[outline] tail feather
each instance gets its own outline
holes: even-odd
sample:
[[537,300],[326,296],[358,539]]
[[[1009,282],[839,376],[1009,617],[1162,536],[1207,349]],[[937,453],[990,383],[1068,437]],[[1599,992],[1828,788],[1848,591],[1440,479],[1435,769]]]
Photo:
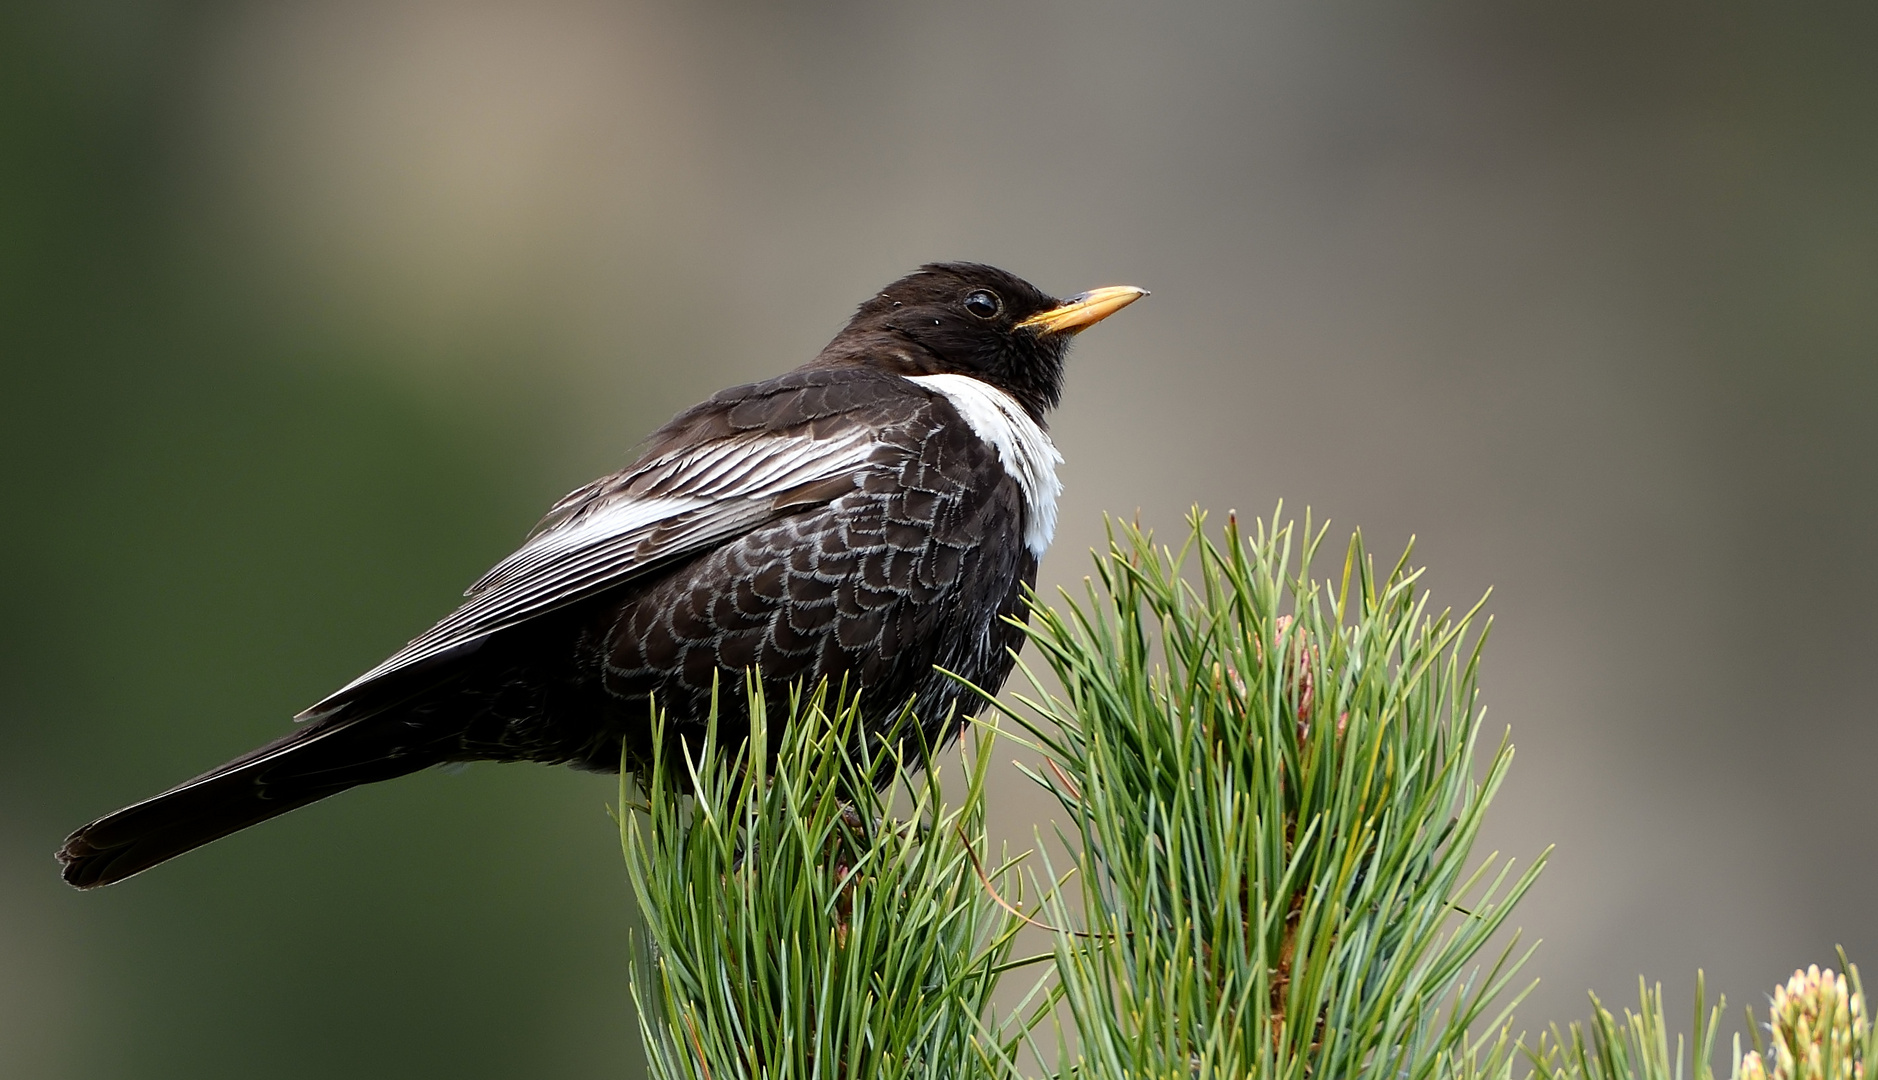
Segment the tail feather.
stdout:
[[440,763],[446,757],[442,745],[413,739],[410,727],[381,717],[316,721],[166,792],[106,816],[73,832],[58,853],[64,881],[83,890],[114,883],[224,836],[359,785],[394,778]]

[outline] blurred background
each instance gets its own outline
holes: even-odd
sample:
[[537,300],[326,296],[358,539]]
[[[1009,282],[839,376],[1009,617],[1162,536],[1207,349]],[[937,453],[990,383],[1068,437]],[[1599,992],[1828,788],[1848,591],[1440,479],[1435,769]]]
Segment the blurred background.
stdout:
[[[1068,491],[1045,586],[1080,579],[1106,510],[1177,530],[1187,507],[1312,510],[1392,553],[1414,535],[1437,597],[1464,607],[1491,585],[1496,626],[1485,669],[1489,730],[1510,725],[1520,754],[1481,851],[1558,854],[1515,920],[1545,942],[1528,970],[1544,982],[1519,1015],[1528,1031],[1633,997],[1638,973],[1664,979],[1682,1015],[1697,966],[1738,1004],[1841,943],[1877,971],[1873,691],[1878,621],[1878,7],[1721,4],[1441,5],[1427,12],[1339,3],[490,3],[414,0],[185,4],[85,1],[0,5],[0,1044],[5,1077],[613,1076],[628,1071],[627,894],[601,776],[488,765],[351,792],[94,895],[63,888],[50,855],[67,830],[283,732],[287,718],[426,627],[564,491],[624,462],[643,433],[707,393],[806,361],[872,289],[928,259],[997,262],[1059,293],[1130,282],[1156,294],[1080,341],[1055,429]],[[1046,809],[1012,774],[999,813],[1019,838]]]

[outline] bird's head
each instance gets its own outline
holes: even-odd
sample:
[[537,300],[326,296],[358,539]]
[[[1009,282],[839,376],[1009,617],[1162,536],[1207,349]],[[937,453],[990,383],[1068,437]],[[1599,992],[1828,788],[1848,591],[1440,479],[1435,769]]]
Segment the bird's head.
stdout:
[[855,315],[815,361],[815,366],[868,364],[906,375],[961,374],[978,378],[1008,393],[1038,420],[1061,399],[1065,353],[1073,335],[1146,294],[1143,290],[1127,286],[1099,289],[1066,299],[1053,298],[1025,280],[998,268],[974,263],[934,263],[894,282],[860,305]]

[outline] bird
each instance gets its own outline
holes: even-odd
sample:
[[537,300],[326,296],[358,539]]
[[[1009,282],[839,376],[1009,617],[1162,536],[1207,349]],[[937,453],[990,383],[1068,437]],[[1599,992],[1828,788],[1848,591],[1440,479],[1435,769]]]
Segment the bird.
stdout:
[[293,731],[169,790],[78,828],[57,853],[64,881],[83,890],[114,883],[222,837],[340,792],[436,766],[477,761],[532,761],[613,773],[653,751],[653,703],[670,738],[702,739],[715,711],[715,739],[747,740],[750,728],[745,679],[756,679],[769,701],[786,700],[787,688],[825,681],[853,689],[864,732],[879,736],[909,711],[931,746],[945,745],[966,683],[995,693],[1013,669],[1036,572],[1055,531],[1061,457],[1047,432],[1046,416],[1062,399],[1067,348],[1075,334],[1148,294],[1131,286],[1100,288],[1060,300],[1005,270],[973,262],[928,263],[870,296],[817,356],[787,374],[725,390],[677,416],[644,440],[638,460],[561,498],[517,549],[476,580],[457,609],[382,662],[299,714]]

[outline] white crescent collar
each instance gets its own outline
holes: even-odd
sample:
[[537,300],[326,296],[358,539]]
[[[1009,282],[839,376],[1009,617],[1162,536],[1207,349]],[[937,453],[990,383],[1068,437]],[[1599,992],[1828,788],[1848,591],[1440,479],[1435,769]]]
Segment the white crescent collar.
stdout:
[[1052,541],[1057,513],[1056,500],[1062,489],[1055,467],[1064,461],[1046,432],[1010,395],[978,379],[958,373],[906,377],[911,381],[944,395],[980,438],[997,449],[1006,472],[1017,482],[1024,496],[1026,515],[1024,539],[1027,548],[1040,559]]

